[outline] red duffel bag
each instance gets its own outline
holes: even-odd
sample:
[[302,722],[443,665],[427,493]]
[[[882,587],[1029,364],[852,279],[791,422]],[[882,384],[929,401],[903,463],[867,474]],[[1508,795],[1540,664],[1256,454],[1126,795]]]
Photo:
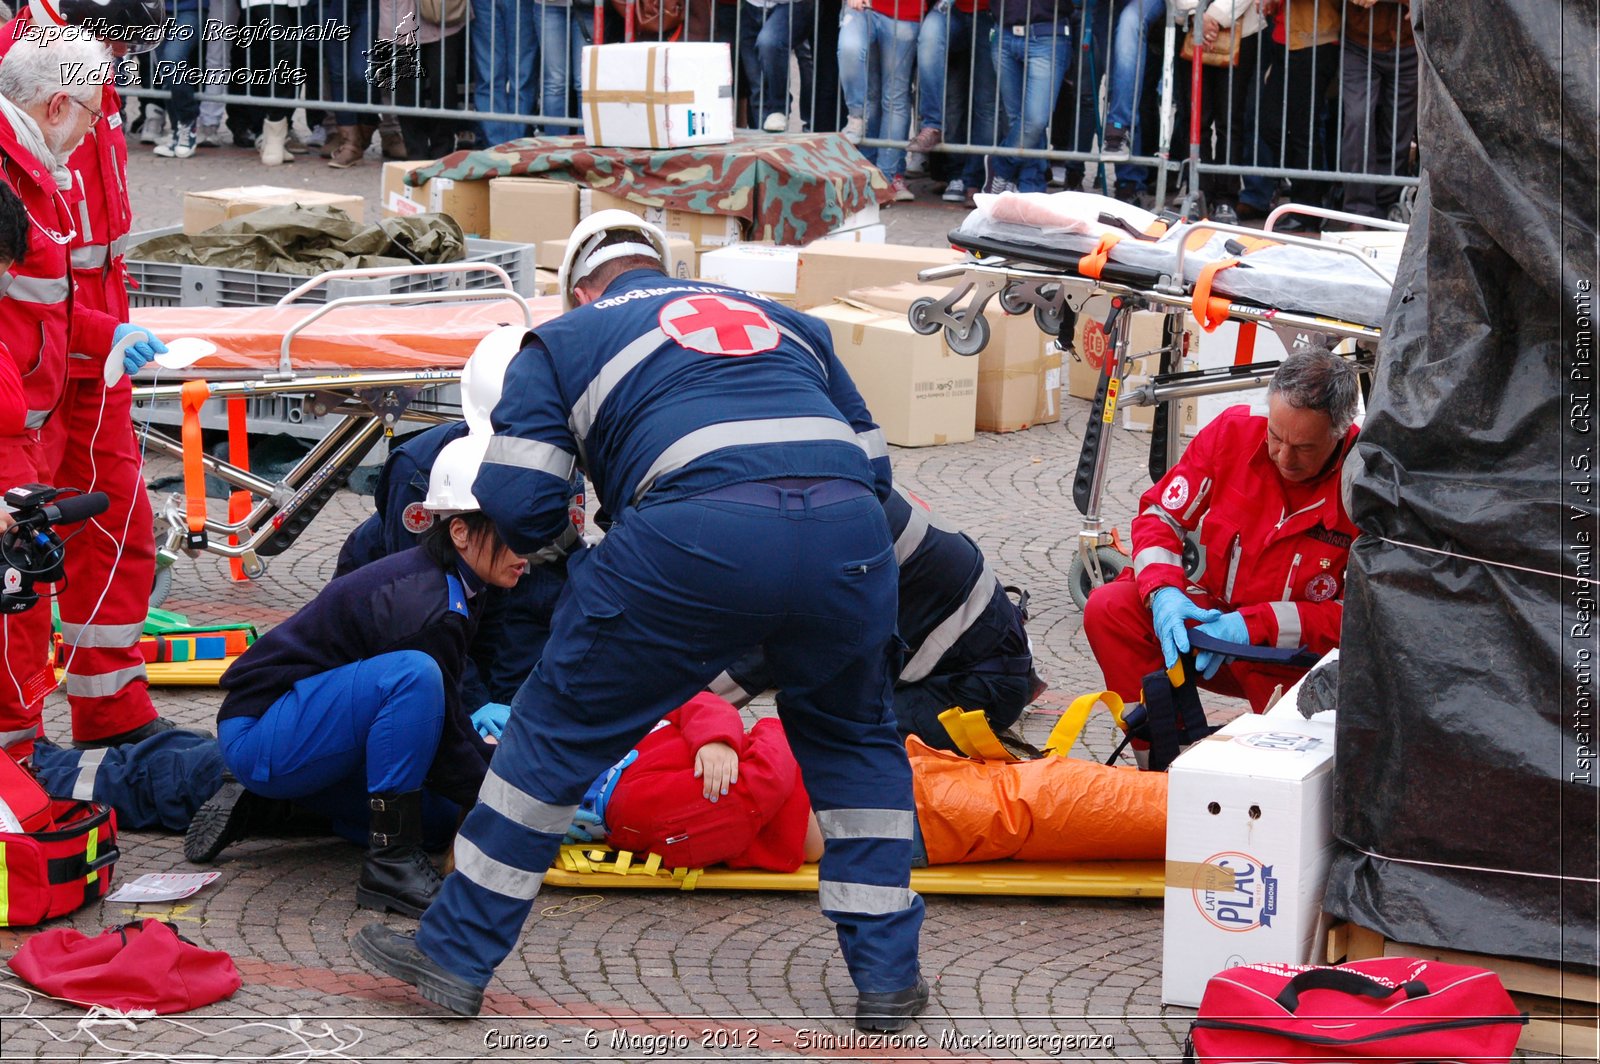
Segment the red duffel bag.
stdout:
[[1332,967],[1261,963],[1228,969],[1210,978],[1191,1031],[1187,1060],[1208,1064],[1292,1060],[1365,1061],[1470,1061],[1480,1064],[1509,1060],[1528,1016],[1518,1010],[1494,971],[1416,958],[1384,957]]

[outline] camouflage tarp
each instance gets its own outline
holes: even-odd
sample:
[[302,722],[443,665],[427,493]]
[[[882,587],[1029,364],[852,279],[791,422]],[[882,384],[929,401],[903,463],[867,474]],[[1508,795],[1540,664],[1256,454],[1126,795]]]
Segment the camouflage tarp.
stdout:
[[466,242],[459,225],[445,214],[422,214],[385,219],[374,226],[362,224],[334,206],[285,206],[267,208],[231,219],[196,235],[174,233],[145,240],[128,250],[128,259],[260,271],[310,277],[334,269],[386,267],[461,261],[465,256]]
[[728,144],[669,150],[589,148],[581,136],[522,138],[485,150],[457,153],[407,174],[406,183],[416,187],[437,176],[463,181],[508,176],[538,176],[575,182],[647,206],[740,217],[750,237],[791,245],[805,244],[839,227],[846,217],[891,197],[884,176],[839,134],[765,135],[740,135]]

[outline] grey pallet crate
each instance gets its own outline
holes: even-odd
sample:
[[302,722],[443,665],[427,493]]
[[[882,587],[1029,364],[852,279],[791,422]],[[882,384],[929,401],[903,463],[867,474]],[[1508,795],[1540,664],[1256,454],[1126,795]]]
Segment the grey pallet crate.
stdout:
[[[130,258],[126,262],[134,286],[130,285],[130,303],[133,308],[157,306],[202,306],[235,307],[271,305],[311,278],[305,276],[261,271],[155,262]],[[398,294],[436,290],[499,287],[499,279],[487,271],[357,280],[335,280],[308,293],[301,301],[310,304],[347,296]],[[535,249],[533,245],[468,237],[466,261],[496,264],[506,271],[514,291],[527,297],[535,294]],[[178,226],[129,235],[130,248],[145,240],[178,232]]]

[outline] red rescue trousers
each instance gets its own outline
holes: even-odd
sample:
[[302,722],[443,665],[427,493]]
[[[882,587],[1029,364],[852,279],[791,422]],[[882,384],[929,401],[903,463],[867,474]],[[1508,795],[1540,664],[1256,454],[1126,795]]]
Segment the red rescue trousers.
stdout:
[[[1085,606],[1083,629],[1104,677],[1105,687],[1129,702],[1142,700],[1141,683],[1145,675],[1165,669],[1160,643],[1154,631],[1151,610],[1141,601],[1132,566],[1128,566],[1111,582],[1094,590]],[[1201,688],[1229,696],[1247,699],[1255,713],[1263,713],[1276,687],[1280,685],[1286,690],[1304,675],[1304,670],[1236,661],[1223,664],[1211,680],[1199,680]],[[1202,591],[1190,591],[1190,597],[1202,608],[1223,608]]]
[[68,377],[64,400],[40,433],[53,467],[51,483],[109,495],[110,509],[82,525],[61,529],[63,538],[82,527],[68,545],[65,566],[67,579],[57,598],[69,668],[63,683],[71,706],[72,733],[75,740],[101,739],[139,727],[158,716],[149,696],[145,666],[139,646],[155,572],[154,527],[131,410],[131,385],[126,378],[109,390],[98,377]]
[[[44,697],[55,687],[55,675],[48,661],[51,620],[47,586],[34,586],[41,599],[33,608],[18,614],[0,614],[0,641],[5,657],[5,675],[0,676],[0,748],[17,760],[31,755],[34,737],[39,733]],[[48,482],[47,469],[37,431],[30,430],[20,435],[0,438],[0,492],[22,484]]]

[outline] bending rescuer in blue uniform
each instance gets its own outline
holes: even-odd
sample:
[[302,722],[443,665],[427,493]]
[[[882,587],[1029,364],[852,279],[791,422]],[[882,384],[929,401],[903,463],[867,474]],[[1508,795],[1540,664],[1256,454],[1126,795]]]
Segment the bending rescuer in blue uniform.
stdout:
[[624,212],[598,212],[575,229],[557,282],[571,311],[533,331],[510,368],[475,493],[513,551],[528,554],[546,546],[567,527],[567,481],[580,463],[614,522],[602,543],[572,561],[543,658],[518,694],[479,798],[456,837],[455,867],[412,939],[369,924],[353,941],[356,954],[458,1014],[476,1014],[493,971],[513,947],[585,789],[664,717],[751,649],[760,645],[781,694],[777,705],[826,840],[818,899],[836,929],[858,996],[856,1024],[866,1030],[899,1031],[926,1005],[928,991],[916,959],[924,904],[908,886],[914,817],[910,769],[891,714],[891,687],[898,668],[894,550],[880,502],[891,490],[887,448],[819,323],[754,294],[664,275],[665,239],[659,230]]

